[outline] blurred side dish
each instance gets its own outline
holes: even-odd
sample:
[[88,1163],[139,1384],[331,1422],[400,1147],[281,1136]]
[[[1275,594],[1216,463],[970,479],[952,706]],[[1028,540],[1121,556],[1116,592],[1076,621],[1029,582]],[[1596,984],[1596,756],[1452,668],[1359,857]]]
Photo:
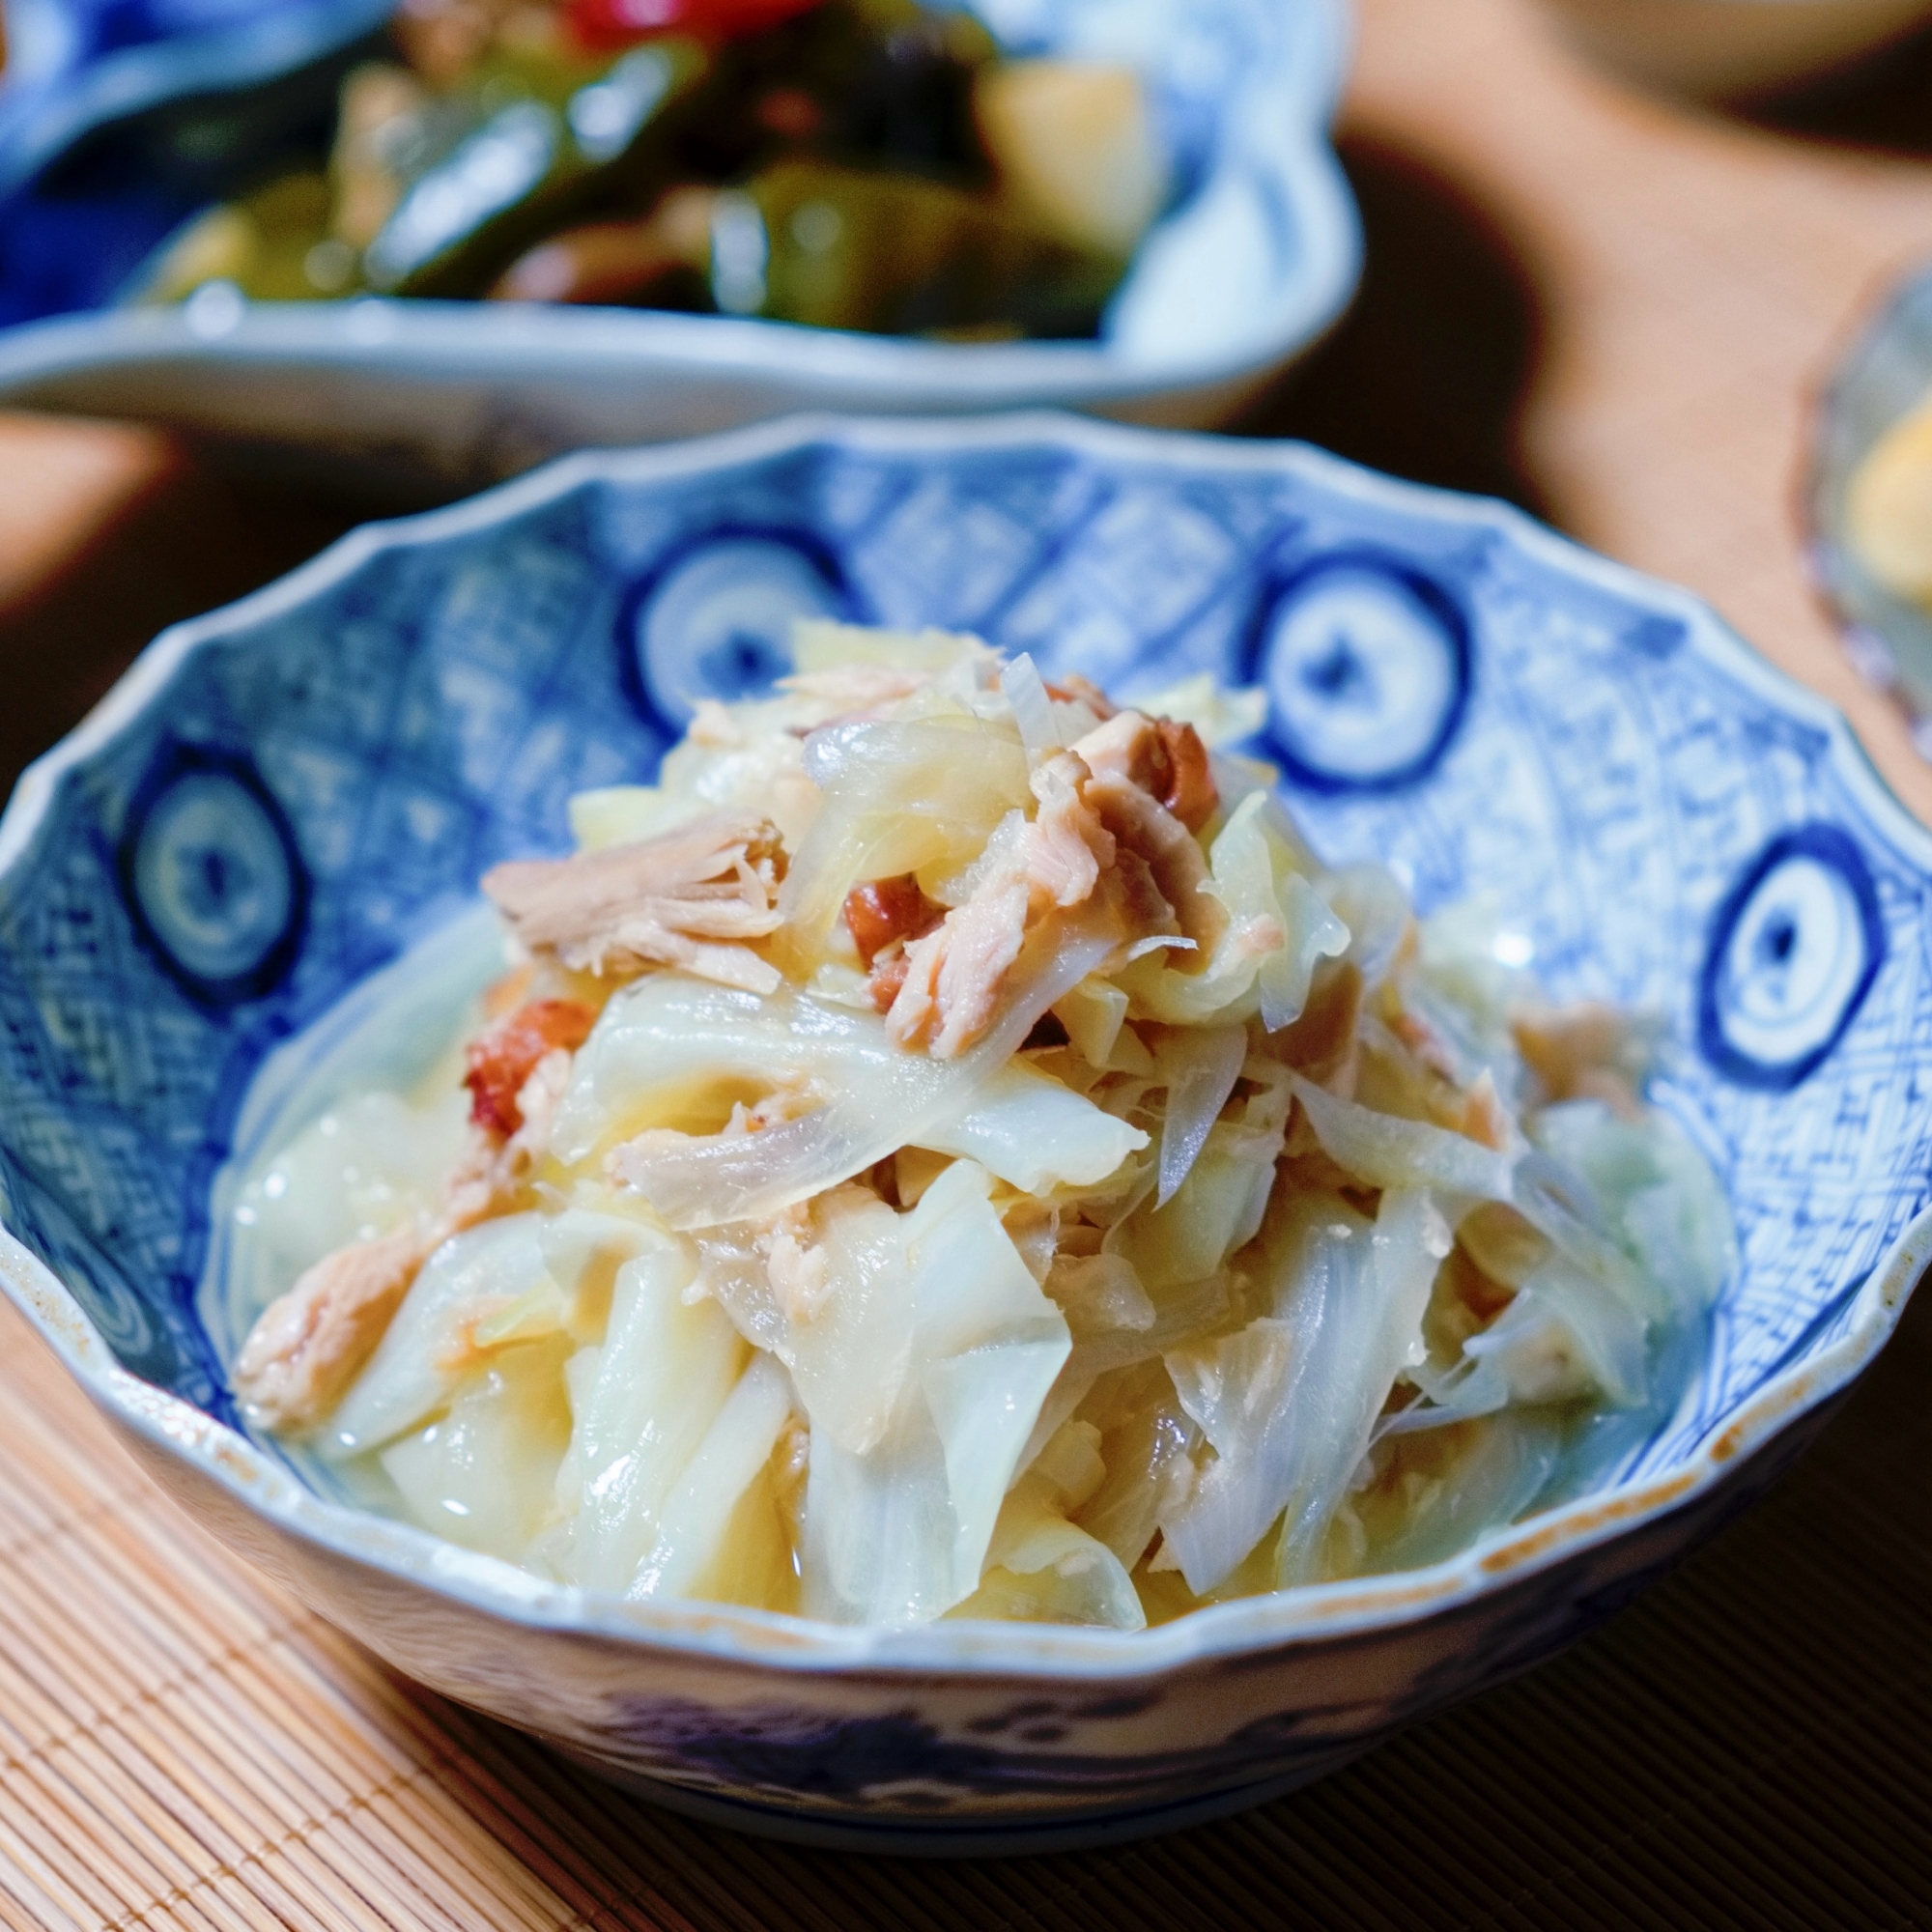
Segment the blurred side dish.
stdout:
[[966,14],[927,14],[910,0],[408,0],[391,23],[394,58],[356,67],[343,83],[332,151],[202,213],[164,247],[130,291],[134,301],[167,304],[221,281],[257,299],[313,300],[371,295],[631,305],[763,318],[838,328],[986,338],[1091,336],[1139,241],[1168,197],[1171,178],[1140,78],[1124,66],[1003,57],[985,28]]

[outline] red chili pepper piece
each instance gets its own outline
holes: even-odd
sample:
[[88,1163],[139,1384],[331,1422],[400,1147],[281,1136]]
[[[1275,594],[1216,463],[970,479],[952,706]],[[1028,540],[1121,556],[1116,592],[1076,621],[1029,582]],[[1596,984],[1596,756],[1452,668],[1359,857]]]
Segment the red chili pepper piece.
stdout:
[[664,32],[683,32],[717,42],[737,38],[768,29],[819,4],[821,0],[568,0],[565,18],[579,43],[593,51],[610,51]]
[[468,1046],[465,1083],[472,1095],[471,1120],[494,1135],[506,1140],[524,1124],[517,1096],[540,1061],[554,1049],[576,1050],[589,1035],[597,1016],[590,1007],[573,1000],[548,999],[531,1002],[495,1022]]
[[931,929],[944,916],[944,909],[926,897],[911,873],[894,878],[870,882],[854,889],[845,899],[843,915],[864,963],[869,972],[878,953],[895,939],[911,940]]

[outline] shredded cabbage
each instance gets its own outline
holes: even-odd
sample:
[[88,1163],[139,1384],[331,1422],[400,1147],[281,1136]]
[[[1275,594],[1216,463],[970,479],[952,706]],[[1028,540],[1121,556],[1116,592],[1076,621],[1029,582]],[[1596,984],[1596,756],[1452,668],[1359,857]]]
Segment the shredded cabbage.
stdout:
[[[791,678],[755,702],[702,705],[654,781],[579,794],[571,825],[595,868],[559,861],[503,898],[511,965],[432,1074],[390,1093],[331,1067],[231,1192],[230,1292],[262,1315],[232,1374],[246,1411],[308,1441],[353,1492],[467,1547],[612,1596],[734,1603],[856,1624],[1022,1618],[1130,1632],[1226,1597],[1438,1560],[1577,1483],[1617,1413],[1671,1402],[1736,1246],[1721,1188],[1687,1134],[1643,1101],[1657,1023],[1597,1006],[1550,1007],[1527,971],[1531,948],[1480,905],[1416,918],[1385,867],[1323,868],[1272,793],[1272,773],[1226,749],[1258,729],[1265,702],[1197,677],[1123,711],[1092,685],[959,636],[802,625]],[[392,1009],[401,1065],[421,1065],[423,989]]]
[[928,1620],[963,1601],[977,1585],[1003,1499],[1037,1412],[1071,1346],[1065,1321],[1036,1284],[991,1208],[985,1171],[959,1160],[935,1181],[904,1222],[903,1299],[910,1302],[910,1356],[883,1435],[861,1453],[828,1435],[813,1441],[803,1561],[806,1608],[837,1621],[897,1623]]
[[1151,953],[1117,976],[1138,1015],[1172,1024],[1197,1026],[1239,1022],[1259,1012],[1270,1032],[1285,1026],[1300,1013],[1317,961],[1341,954],[1348,945],[1348,931],[1302,871],[1299,844],[1282,827],[1280,809],[1267,794],[1257,791],[1242,801],[1209,847],[1210,893],[1228,912],[1227,929],[1205,965],[1170,965],[1164,953]]
[[1282,1584],[1309,1580],[1319,1573],[1324,1536],[1399,1374],[1422,1357],[1421,1321],[1436,1264],[1451,1249],[1450,1231],[1426,1190],[1386,1192],[1373,1223],[1339,1201],[1296,1201],[1269,1244],[1270,1310],[1230,1337],[1171,1351],[1166,1362],[1181,1403],[1215,1453],[1193,1492],[1159,1524],[1189,1587],[1201,1595],[1223,1581],[1279,1518],[1282,1525],[1274,1568]]

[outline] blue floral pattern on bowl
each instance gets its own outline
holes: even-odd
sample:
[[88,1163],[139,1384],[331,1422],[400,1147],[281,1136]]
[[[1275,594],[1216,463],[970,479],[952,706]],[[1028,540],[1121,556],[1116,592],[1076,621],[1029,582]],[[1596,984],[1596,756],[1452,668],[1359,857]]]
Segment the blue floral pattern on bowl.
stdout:
[[[1932,1043],[1925,932],[1932,840],[1881,787],[1834,713],[1769,669],[1693,600],[1582,554],[1502,507],[1387,482],[1314,452],[1021,417],[972,425],[797,422],[669,450],[584,455],[453,510],[359,532],[284,583],[159,639],[95,718],[26,777],[0,833],[0,1273],[162,1481],[217,1530],[403,1668],[666,1799],[764,1830],[901,1849],[981,1849],[1143,1832],[1283,1789],[1585,1631],[1768,1482],[1882,1345],[1932,1247]],[[1659,1093],[1730,1190],[1743,1252],[1681,1405],[1626,1444],[1602,1489],[1432,1570],[1241,1601],[1142,1634],[943,1624],[915,1632],[842,1631],[748,1612],[588,1599],[313,1495],[273,1452],[237,1435],[220,1371],[239,1338],[211,1259],[210,1185],[252,1129],[242,1103],[260,1067],[373,972],[473,903],[479,870],[507,854],[561,848],[570,791],[647,775],[697,696],[752,690],[783,671],[791,612],[966,628],[1131,695],[1197,670],[1260,683],[1289,800],[1325,856],[1387,859],[1426,906],[1481,894],[1527,942],[1551,991],[1662,1010],[1677,1049]]]

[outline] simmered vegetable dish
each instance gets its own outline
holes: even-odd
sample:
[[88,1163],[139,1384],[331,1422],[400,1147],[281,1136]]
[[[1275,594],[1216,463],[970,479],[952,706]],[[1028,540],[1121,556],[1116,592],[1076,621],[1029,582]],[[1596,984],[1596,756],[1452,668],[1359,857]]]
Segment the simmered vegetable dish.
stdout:
[[1126,67],[1005,58],[970,14],[923,12],[909,0],[410,0],[392,22],[394,59],[357,67],[344,81],[332,152],[202,214],[170,242],[137,283],[134,299],[166,303],[221,281],[258,299],[317,300],[363,295],[639,305],[866,330],[971,338],[1089,336],[1169,186],[1142,81]]

